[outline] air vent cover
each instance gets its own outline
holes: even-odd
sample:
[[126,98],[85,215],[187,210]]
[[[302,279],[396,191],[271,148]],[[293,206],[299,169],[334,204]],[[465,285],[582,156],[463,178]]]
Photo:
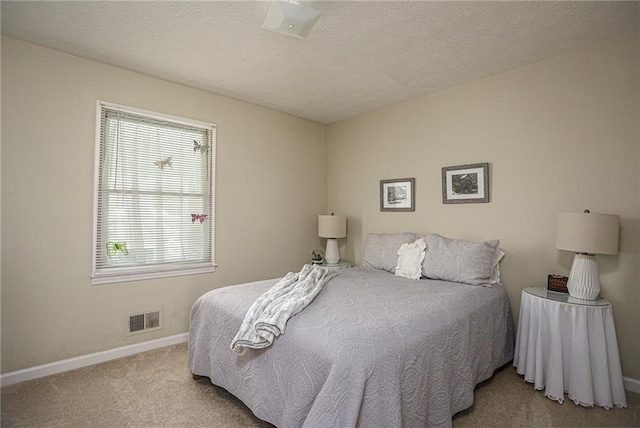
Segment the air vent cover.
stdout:
[[162,328],[162,309],[152,309],[154,310],[143,311],[142,313],[128,314],[128,335],[132,335],[157,330]]

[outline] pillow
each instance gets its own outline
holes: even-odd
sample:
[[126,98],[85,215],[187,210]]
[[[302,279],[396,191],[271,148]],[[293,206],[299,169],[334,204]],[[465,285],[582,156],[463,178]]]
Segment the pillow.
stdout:
[[472,285],[482,285],[491,286],[490,279],[494,266],[494,256],[500,240],[494,240],[477,243],[447,238],[436,234],[426,234],[427,251],[423,264],[423,275],[429,278],[464,283]]
[[498,248],[495,251],[493,261],[493,268],[492,273],[490,279],[490,283],[493,284],[497,283],[501,283],[500,272],[500,268],[499,263],[504,256],[506,254]]
[[424,239],[418,239],[412,243],[406,243],[401,246],[397,253],[398,257],[398,261],[395,270],[395,275],[417,280],[421,278],[422,274],[422,265],[425,255],[426,244]]
[[394,274],[398,259],[397,253],[402,244],[413,242],[418,236],[412,233],[390,233],[388,234],[368,234],[365,245],[362,266],[374,268],[390,272]]

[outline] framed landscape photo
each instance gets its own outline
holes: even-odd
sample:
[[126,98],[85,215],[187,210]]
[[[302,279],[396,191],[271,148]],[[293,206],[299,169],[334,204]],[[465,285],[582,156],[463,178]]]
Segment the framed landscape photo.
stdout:
[[442,195],[444,204],[473,203],[485,203],[489,202],[489,186],[488,163],[480,163],[478,164],[472,164],[448,167],[442,168]]
[[403,178],[401,179],[396,179],[380,180],[380,211],[393,212],[404,212],[415,211],[415,178]]

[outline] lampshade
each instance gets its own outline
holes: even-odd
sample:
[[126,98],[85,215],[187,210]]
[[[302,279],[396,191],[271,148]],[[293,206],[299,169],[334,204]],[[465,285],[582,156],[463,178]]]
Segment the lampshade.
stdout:
[[619,216],[610,214],[597,214],[586,212],[584,213],[562,213],[557,216],[556,249],[571,251],[578,253],[597,254],[618,254],[619,226]]
[[607,214],[592,214],[587,210],[583,213],[562,213],[558,215],[556,239],[556,247],[561,250],[573,251],[575,253],[567,284],[569,295],[574,298],[586,300],[596,300],[600,292],[599,274],[595,254],[617,254],[618,250],[619,224],[619,216]]
[[318,236],[322,238],[342,238],[346,237],[346,217],[341,215],[318,215]]
[[263,23],[262,28],[285,35],[301,39],[306,37],[320,17],[320,13],[316,10],[305,7],[293,2],[279,1],[273,1],[270,6],[267,16]]

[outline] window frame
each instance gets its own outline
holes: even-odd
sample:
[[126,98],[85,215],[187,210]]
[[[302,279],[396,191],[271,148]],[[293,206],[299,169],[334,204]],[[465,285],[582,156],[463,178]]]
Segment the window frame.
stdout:
[[[96,104],[96,122],[94,152],[93,214],[93,236],[91,284],[96,285],[189,275],[215,272],[216,268],[215,258],[216,180],[216,125],[211,123],[140,109],[98,100]],[[102,108],[110,109],[147,117],[152,119],[170,122],[180,125],[202,128],[211,132],[211,140],[207,153],[210,167],[208,172],[210,185],[211,212],[207,219],[210,223],[211,260],[193,263],[167,263],[144,266],[98,268],[98,244],[100,231],[99,226],[99,210],[101,158],[102,140],[101,142]]]

